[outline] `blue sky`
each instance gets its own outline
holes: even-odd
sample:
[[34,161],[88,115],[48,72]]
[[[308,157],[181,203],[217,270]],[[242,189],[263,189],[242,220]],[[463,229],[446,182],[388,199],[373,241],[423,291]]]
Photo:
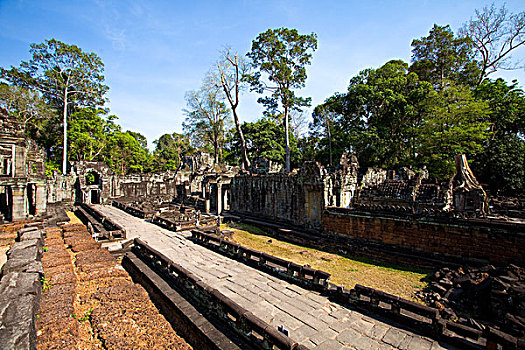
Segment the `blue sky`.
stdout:
[[[392,59],[410,61],[412,40],[427,35],[434,23],[442,25],[450,24],[454,32],[479,9],[492,2],[476,0],[425,1],[394,0],[388,1],[295,1],[259,0],[204,1],[194,0],[150,1],[144,0],[112,1],[108,0],[60,1],[0,0],[0,67],[18,66],[21,60],[30,60],[29,45],[53,38],[81,47],[84,51],[97,53],[104,60],[106,81],[110,88],[109,94],[111,113],[116,114],[123,128],[140,132],[148,138],[149,144],[163,134],[182,131],[185,91],[198,89],[205,74],[217,59],[222,48],[228,46],[241,54],[248,52],[252,41],[260,33],[270,28],[288,27],[295,28],[301,33],[315,32],[318,36],[318,48],[307,71],[308,77],[306,86],[298,95],[312,97],[312,106],[317,105],[336,91],[344,92],[351,77],[364,68],[377,67]],[[258,96],[247,92],[242,98],[239,109],[240,119],[250,121],[258,119],[263,110],[256,102]],[[525,70],[503,72],[498,75],[509,81],[517,78],[522,86],[525,81]],[[523,0],[510,0],[505,2],[510,12],[519,12],[525,9]],[[517,51],[516,57],[525,59],[525,47]]]

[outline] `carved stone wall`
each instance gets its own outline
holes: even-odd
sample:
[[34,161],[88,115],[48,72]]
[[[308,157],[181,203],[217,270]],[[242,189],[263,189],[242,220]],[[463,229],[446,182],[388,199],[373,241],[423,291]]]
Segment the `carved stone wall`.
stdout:
[[295,224],[306,227],[321,228],[321,214],[324,207],[324,188],[323,181],[324,169],[316,163],[306,163],[297,174],[285,174],[281,173],[261,175],[239,175],[234,177],[231,182],[231,195],[230,210],[237,213]]
[[44,155],[43,150],[38,148],[33,141],[25,138],[24,125],[0,109],[0,221],[7,221],[18,220],[43,215],[46,210]]

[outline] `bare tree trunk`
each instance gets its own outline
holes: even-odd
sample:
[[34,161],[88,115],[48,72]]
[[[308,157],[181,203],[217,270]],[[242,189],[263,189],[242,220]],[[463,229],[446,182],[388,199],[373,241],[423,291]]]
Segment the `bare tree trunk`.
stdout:
[[327,132],[329,144],[329,164],[331,167],[333,163],[332,152],[332,140],[330,126],[328,118],[326,120],[327,128]]
[[62,168],[63,170],[63,174],[66,175],[67,171],[67,113],[68,95],[68,91],[66,87],[66,89],[64,98],[63,119],[63,129],[64,135],[63,156],[63,164]]
[[242,129],[241,129],[238,117],[236,110],[236,105],[234,109],[232,105],[232,110],[237,131],[238,132],[241,144],[241,149],[243,161],[241,169],[247,170],[251,172],[251,164],[247,154],[247,150],[246,143]]
[[289,126],[288,107],[286,106],[284,107],[285,127],[285,135],[286,155],[286,170],[288,173],[291,172],[290,161],[290,156],[289,135]]
[[217,165],[219,162],[218,146],[218,142],[216,141],[214,141],[214,165]]

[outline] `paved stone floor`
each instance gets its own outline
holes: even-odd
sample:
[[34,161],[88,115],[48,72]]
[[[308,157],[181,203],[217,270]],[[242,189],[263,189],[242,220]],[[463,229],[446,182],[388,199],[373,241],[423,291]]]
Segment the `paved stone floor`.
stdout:
[[312,349],[415,349],[419,350],[432,349],[451,349],[447,345],[396,327],[331,302],[316,292],[307,290],[225,257],[194,243],[187,239],[189,232],[175,233],[132,216],[114,207],[100,205],[96,207],[127,229],[128,238],[140,237],[150,245],[201,278],[206,282],[266,322],[274,326],[284,325],[292,339]]

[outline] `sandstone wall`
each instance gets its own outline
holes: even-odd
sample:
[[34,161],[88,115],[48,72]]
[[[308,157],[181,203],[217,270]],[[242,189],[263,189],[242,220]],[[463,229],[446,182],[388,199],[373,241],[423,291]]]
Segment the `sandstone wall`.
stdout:
[[280,221],[311,228],[321,228],[321,213],[324,206],[324,189],[318,167],[312,164],[312,167],[305,167],[297,174],[273,174],[252,176],[248,175],[240,175],[233,178],[231,182],[231,195],[230,210],[234,212],[276,221]]
[[450,256],[455,258],[478,259],[488,260],[493,263],[504,264],[508,263],[525,264],[525,224],[499,224],[480,221],[450,220],[446,222],[427,222],[411,219],[375,217],[349,213],[340,209],[336,211],[328,210],[323,211],[322,219],[324,230],[329,233],[341,235],[343,237],[363,243],[378,243],[410,250],[416,253],[439,254],[443,257]]

